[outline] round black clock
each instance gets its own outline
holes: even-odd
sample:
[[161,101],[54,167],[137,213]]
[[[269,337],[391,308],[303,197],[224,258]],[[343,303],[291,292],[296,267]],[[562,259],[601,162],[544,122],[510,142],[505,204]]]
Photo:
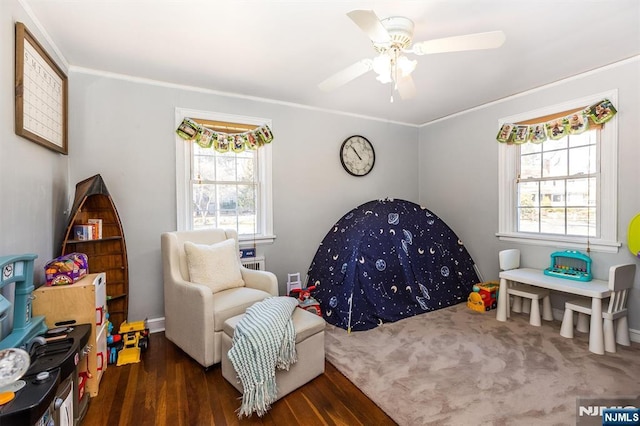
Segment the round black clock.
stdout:
[[351,175],[360,177],[368,174],[373,169],[375,162],[375,151],[370,141],[364,137],[359,135],[355,135],[347,138],[342,144],[340,151],[340,159],[343,167]]

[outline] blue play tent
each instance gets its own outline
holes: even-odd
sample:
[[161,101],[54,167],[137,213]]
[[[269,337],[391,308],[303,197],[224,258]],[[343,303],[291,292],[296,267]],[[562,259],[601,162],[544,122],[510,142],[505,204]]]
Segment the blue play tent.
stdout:
[[411,202],[400,200],[386,199],[368,202],[350,211],[338,221],[326,235],[319,247],[308,271],[308,285],[316,285],[313,296],[320,302],[324,318],[329,323],[351,331],[367,330],[387,322],[391,322],[466,301],[473,285],[479,282],[474,263],[462,242],[444,222],[429,210]]

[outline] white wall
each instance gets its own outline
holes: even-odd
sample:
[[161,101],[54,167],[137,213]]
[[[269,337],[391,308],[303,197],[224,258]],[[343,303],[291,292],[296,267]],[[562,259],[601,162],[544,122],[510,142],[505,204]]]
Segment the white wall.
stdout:
[[[73,146],[70,169],[73,183],[97,173],[102,175],[118,210],[124,229],[129,259],[130,283],[129,318],[134,319],[163,317],[163,295],[160,256],[160,233],[176,229],[175,161],[175,108],[179,107],[272,119],[275,140],[272,144],[273,164],[273,195],[275,244],[257,247],[266,257],[267,268],[277,274],[283,294],[288,272],[300,272],[304,277],[320,242],[333,223],[349,210],[375,198],[394,197],[416,202],[418,194],[417,128],[284,105],[166,86],[72,70],[70,98],[70,134],[77,143]],[[343,139],[353,134],[362,134],[370,139],[376,150],[376,163],[372,172],[364,178],[351,177],[341,167],[338,152]]]
[[[617,254],[591,253],[593,260],[593,272],[596,278],[607,279],[609,266],[621,263],[635,263],[640,267],[640,260],[629,252],[627,245],[627,227],[632,217],[640,212],[640,151],[638,118],[640,114],[640,57],[614,66],[571,79],[426,126],[420,129],[419,199],[421,203],[442,217],[462,238],[486,280],[496,279],[499,271],[497,253],[504,248],[521,248],[523,266],[538,268],[548,267],[550,253],[562,248],[512,244],[499,241],[495,234],[498,229],[498,144],[495,138],[498,131],[498,119],[504,117],[618,88],[618,122],[619,146],[618,203],[618,241],[624,243]],[[640,270],[636,273],[635,290],[631,293],[629,315],[630,327],[640,331]],[[563,309],[564,297],[554,297],[553,306]]]
[[0,200],[0,256],[16,254],[34,253],[38,255],[35,264],[35,281],[37,285],[44,281],[44,263],[58,255],[67,220],[65,210],[68,203],[68,157],[45,148],[24,138],[17,136],[14,131],[14,92],[15,82],[14,77],[15,21],[23,22],[29,30],[60,66],[63,66],[36,26],[27,15],[16,0],[1,0],[0,5]]

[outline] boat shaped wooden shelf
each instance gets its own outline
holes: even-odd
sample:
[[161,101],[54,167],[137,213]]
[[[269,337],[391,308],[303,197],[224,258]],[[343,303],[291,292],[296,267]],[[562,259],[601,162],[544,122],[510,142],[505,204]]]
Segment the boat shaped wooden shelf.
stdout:
[[[90,273],[105,272],[106,278],[107,304],[108,311],[115,330],[119,330],[120,324],[128,319],[128,297],[129,289],[127,253],[124,232],[118,213],[101,175],[98,174],[77,183],[72,210],[62,246],[62,255],[77,252],[87,254]],[[97,222],[93,235],[88,239],[86,234],[78,233],[91,222]]]

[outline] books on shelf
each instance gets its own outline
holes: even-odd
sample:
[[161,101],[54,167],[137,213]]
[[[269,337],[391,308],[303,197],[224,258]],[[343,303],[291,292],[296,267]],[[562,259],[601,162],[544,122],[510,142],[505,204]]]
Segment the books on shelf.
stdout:
[[80,224],[74,225],[73,230],[73,239],[83,241],[90,240],[103,239],[102,230],[102,219],[88,219],[88,223],[84,224]]
[[88,219],[88,223],[94,226],[95,233],[96,237],[95,239],[101,239],[103,238],[102,225],[102,219],[99,219],[95,218],[97,219]]
[[83,241],[84,240],[90,240],[92,236],[92,228],[94,228],[90,225],[81,224],[79,225],[75,225],[73,229],[73,231],[74,239]]

